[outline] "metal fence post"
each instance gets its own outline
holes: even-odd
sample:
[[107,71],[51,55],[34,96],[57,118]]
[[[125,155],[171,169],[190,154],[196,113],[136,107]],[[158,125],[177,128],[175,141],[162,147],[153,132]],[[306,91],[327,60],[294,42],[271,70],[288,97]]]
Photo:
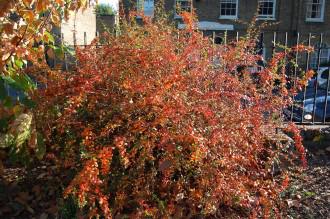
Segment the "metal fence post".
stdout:
[[99,32],[95,32],[95,37],[98,38],[96,42],[96,48],[98,48],[99,40],[100,40],[99,36]]
[[272,49],[272,56],[273,58],[275,54],[276,44],[277,33],[275,31],[273,34]]
[[76,32],[75,30],[73,33],[73,42],[75,49],[77,45]]
[[[302,112],[301,123],[305,122],[304,121],[305,105],[306,94],[307,90],[305,85],[304,90],[302,105]],[[305,73],[309,70],[310,54],[309,50],[308,52],[307,50],[306,56]],[[311,45],[311,37],[312,37],[311,33],[309,33],[308,38],[308,47],[312,46]]]
[[[285,32],[285,35],[284,48],[285,46],[284,51],[284,62],[282,68],[282,74],[285,74],[281,76],[284,77],[285,77],[286,73],[287,60],[287,56],[288,42],[288,32]],[[284,89],[282,88],[286,86],[286,84],[283,85],[281,82],[281,88],[279,89]],[[283,111],[280,112],[280,117],[283,118]],[[280,96],[283,97],[283,95]]]
[[[64,65],[65,71],[68,71],[67,56],[66,50],[65,52],[64,50],[63,57],[64,61]],[[64,33],[61,33],[61,45],[63,49],[64,46]]]
[[[77,46],[76,31],[74,31],[73,34],[73,39],[74,47],[76,50]],[[77,57],[74,57],[75,63],[76,68],[78,65],[77,61]]]
[[86,49],[87,45],[87,34],[88,33],[84,32],[84,46]]
[[[294,71],[293,86],[294,90],[296,87],[297,73],[298,57],[299,53],[298,50],[298,46],[300,42],[300,34],[299,32],[297,33],[296,44],[295,60],[294,67]],[[292,98],[293,103],[292,101],[291,114],[291,121],[293,121],[293,115],[294,107],[295,97],[293,93]]]
[[227,45],[227,38],[228,34],[227,30],[225,30],[224,37],[224,45]]
[[318,91],[318,73],[320,69],[321,56],[321,52],[323,41],[323,33],[321,33],[320,36],[318,46],[319,44],[317,59],[317,72],[315,81],[314,96],[313,107],[312,122],[314,125],[315,121],[316,104],[317,93]]

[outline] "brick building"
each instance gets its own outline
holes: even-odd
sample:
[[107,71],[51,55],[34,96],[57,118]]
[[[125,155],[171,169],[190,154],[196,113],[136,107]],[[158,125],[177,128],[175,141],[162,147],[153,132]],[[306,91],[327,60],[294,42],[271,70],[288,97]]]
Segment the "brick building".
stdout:
[[[215,33],[216,36],[223,37],[224,32],[227,31],[228,36],[233,36],[242,35],[246,32],[248,25],[256,15],[258,23],[266,22],[270,24],[262,30],[264,37],[264,54],[266,58],[271,55],[274,32],[276,32],[275,38],[277,43],[284,44],[287,33],[288,45],[295,45],[297,42],[297,37],[299,34],[299,43],[308,44],[308,38],[311,33],[311,45],[314,46],[320,45],[319,40],[321,32],[323,35],[323,40],[321,54],[321,63],[329,62],[330,52],[329,45],[330,47],[330,0],[123,0],[125,8],[136,8],[144,13],[148,16],[155,16],[155,5],[157,5],[157,1],[162,1],[166,10],[178,21],[178,28],[182,27],[178,13],[178,10],[184,10],[188,11],[195,10],[199,21],[198,28],[202,30],[207,34]],[[312,54],[310,61],[310,66],[315,67],[317,60],[316,54]],[[219,42],[223,41],[220,38]]]

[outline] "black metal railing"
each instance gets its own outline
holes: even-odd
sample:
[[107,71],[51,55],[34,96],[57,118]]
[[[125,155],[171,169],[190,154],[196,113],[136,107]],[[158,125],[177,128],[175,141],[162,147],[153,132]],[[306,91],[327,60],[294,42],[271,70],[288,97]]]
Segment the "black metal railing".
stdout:
[[[326,44],[330,42],[330,38],[322,33],[301,33],[297,32],[293,33],[283,32],[265,32],[260,34],[259,42],[256,44],[260,47],[258,49],[266,62],[278,52],[284,52],[284,60],[286,71],[286,75],[289,79],[288,87],[297,88],[298,78],[304,72],[314,70],[315,74],[305,87],[297,93],[292,93],[291,96],[293,103],[292,105],[283,110],[283,115],[286,121],[291,121],[300,124],[330,124],[330,104],[327,102],[330,101],[329,89],[330,49]],[[213,42],[219,42],[224,43],[234,40],[238,41],[240,36],[245,34],[234,31],[218,31],[208,35],[213,38]],[[287,47],[294,48],[300,45],[314,48],[314,52],[307,49],[303,51],[295,50],[289,54]],[[226,38],[231,37],[231,39]]]

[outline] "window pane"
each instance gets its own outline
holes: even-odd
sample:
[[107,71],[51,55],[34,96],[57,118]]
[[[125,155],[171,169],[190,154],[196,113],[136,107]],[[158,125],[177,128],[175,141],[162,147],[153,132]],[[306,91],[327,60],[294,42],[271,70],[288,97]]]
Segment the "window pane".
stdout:
[[237,9],[236,11],[237,5],[238,0],[220,0],[220,16],[227,16],[236,17],[237,15]]
[[307,0],[306,11],[306,18],[315,19],[321,19],[322,17],[322,11],[324,7],[324,0]]
[[259,0],[258,5],[259,3],[259,7],[258,11],[259,17],[268,18],[272,18],[274,16],[275,4],[275,0]]

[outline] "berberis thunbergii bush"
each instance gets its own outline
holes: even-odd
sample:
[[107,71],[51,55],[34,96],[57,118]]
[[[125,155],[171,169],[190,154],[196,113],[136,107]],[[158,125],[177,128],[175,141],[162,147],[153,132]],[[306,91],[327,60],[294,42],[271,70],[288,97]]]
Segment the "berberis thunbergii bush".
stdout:
[[[77,72],[51,76],[47,89],[40,90],[35,98],[38,102],[37,128],[45,134],[48,151],[60,151],[65,165],[78,168],[77,174],[65,191],[65,195],[75,197],[82,210],[81,214],[87,216],[102,215],[106,218],[175,218],[212,217],[217,214],[226,215],[221,209],[239,209],[243,217],[249,217],[279,215],[280,202],[279,195],[287,183],[285,171],[274,177],[272,170],[273,163],[287,156],[284,144],[269,139],[273,131],[281,122],[268,115],[280,115],[283,107],[290,102],[288,93],[282,54],[276,54],[260,72],[251,74],[248,67],[254,66],[261,57],[254,52],[255,42],[251,33],[237,42],[215,46],[194,27],[195,20],[191,15],[183,13],[186,29],[180,31],[162,19],[151,21],[145,18],[143,26],[129,22],[124,25],[119,36],[109,35],[103,38],[104,44],[95,43],[77,52],[79,63]],[[304,161],[304,150],[296,131],[296,147]]]

